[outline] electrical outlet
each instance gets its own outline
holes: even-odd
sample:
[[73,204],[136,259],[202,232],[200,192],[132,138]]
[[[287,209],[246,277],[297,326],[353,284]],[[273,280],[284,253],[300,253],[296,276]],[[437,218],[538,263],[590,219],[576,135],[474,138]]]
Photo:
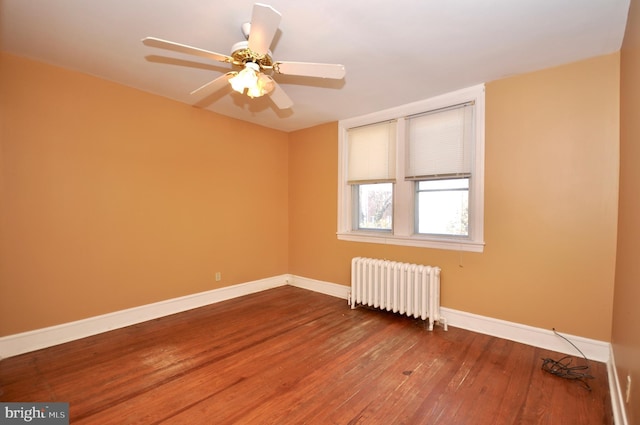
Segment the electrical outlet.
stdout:
[[632,380],[631,379],[631,374],[627,375],[627,384],[626,389],[625,402],[628,404],[630,402],[631,388],[631,384]]
[[221,272],[216,272],[215,275],[215,280],[216,282],[221,281]]

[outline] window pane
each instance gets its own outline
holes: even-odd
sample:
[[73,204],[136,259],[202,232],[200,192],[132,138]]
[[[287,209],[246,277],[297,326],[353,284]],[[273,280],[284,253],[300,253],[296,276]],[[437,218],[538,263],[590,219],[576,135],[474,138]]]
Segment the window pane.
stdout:
[[357,185],[358,211],[358,216],[357,221],[359,230],[392,230],[392,215],[393,183],[379,183],[377,184],[363,184]]
[[469,178],[451,179],[421,181],[416,183],[416,223],[417,233],[459,236],[468,236],[468,211],[469,189]]

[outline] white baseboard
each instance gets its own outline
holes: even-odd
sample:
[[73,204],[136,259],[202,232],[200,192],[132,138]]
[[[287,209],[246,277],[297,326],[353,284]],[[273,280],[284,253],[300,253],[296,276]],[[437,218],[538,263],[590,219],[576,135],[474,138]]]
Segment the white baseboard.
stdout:
[[[450,325],[461,328],[510,340],[521,343],[562,353],[582,357],[573,346],[550,330],[478,315],[443,307],[440,314],[445,317]],[[568,334],[558,331],[579,348],[588,359],[601,362],[608,363],[610,350],[610,343]]]
[[[442,307],[441,314],[447,321],[448,325],[522,343],[563,353],[580,356],[570,344],[549,330],[483,316]],[[610,353],[610,343],[562,333],[566,337],[574,343],[589,359],[602,362],[608,362]],[[350,287],[291,275],[288,284],[338,297],[348,299]]]
[[628,421],[624,404],[624,395],[617,372],[614,355],[613,347],[611,347],[610,358],[607,364],[607,367],[609,379],[609,386],[612,406],[614,421],[614,425],[628,425]]
[[350,287],[338,284],[316,280],[293,275],[289,275],[287,282],[289,285],[313,291],[340,298],[347,299],[350,291]]
[[280,286],[285,285],[289,275],[282,275],[185,296],[132,308],[63,324],[7,336],[0,338],[0,359],[10,357],[116,329],[173,314]]
[[[5,358],[70,341],[172,314],[284,285],[287,284],[347,300],[350,290],[348,286],[292,275],[283,275],[167,300],[59,325],[8,336],[0,337],[0,358]],[[455,310],[443,307],[440,314],[453,326],[567,354],[579,355],[572,346],[549,330],[543,329]],[[610,343],[564,334],[568,338],[590,359],[607,363],[610,357]]]

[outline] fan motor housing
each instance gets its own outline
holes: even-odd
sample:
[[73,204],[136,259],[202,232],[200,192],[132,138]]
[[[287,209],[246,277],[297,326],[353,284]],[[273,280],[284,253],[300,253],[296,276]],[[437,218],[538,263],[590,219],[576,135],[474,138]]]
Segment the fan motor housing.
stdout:
[[267,54],[261,55],[249,49],[247,41],[242,41],[233,45],[232,50],[231,56],[233,59],[235,65],[242,65],[248,62],[253,62],[258,64],[262,68],[271,68],[273,65],[273,61],[271,57],[269,51]]

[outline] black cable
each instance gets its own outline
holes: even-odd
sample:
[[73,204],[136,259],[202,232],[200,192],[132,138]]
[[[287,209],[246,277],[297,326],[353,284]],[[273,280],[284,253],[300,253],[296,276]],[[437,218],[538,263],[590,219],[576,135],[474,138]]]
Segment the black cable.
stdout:
[[572,362],[572,356],[566,356],[558,360],[554,360],[550,358],[543,358],[542,370],[556,376],[568,379],[579,381],[587,390],[591,391],[591,388],[586,380],[589,379],[596,379],[588,373],[589,367],[589,360],[579,348],[568,339],[559,333],[553,327],[553,332],[565,340],[575,348],[580,353],[587,363],[586,365],[581,365],[571,366]]

